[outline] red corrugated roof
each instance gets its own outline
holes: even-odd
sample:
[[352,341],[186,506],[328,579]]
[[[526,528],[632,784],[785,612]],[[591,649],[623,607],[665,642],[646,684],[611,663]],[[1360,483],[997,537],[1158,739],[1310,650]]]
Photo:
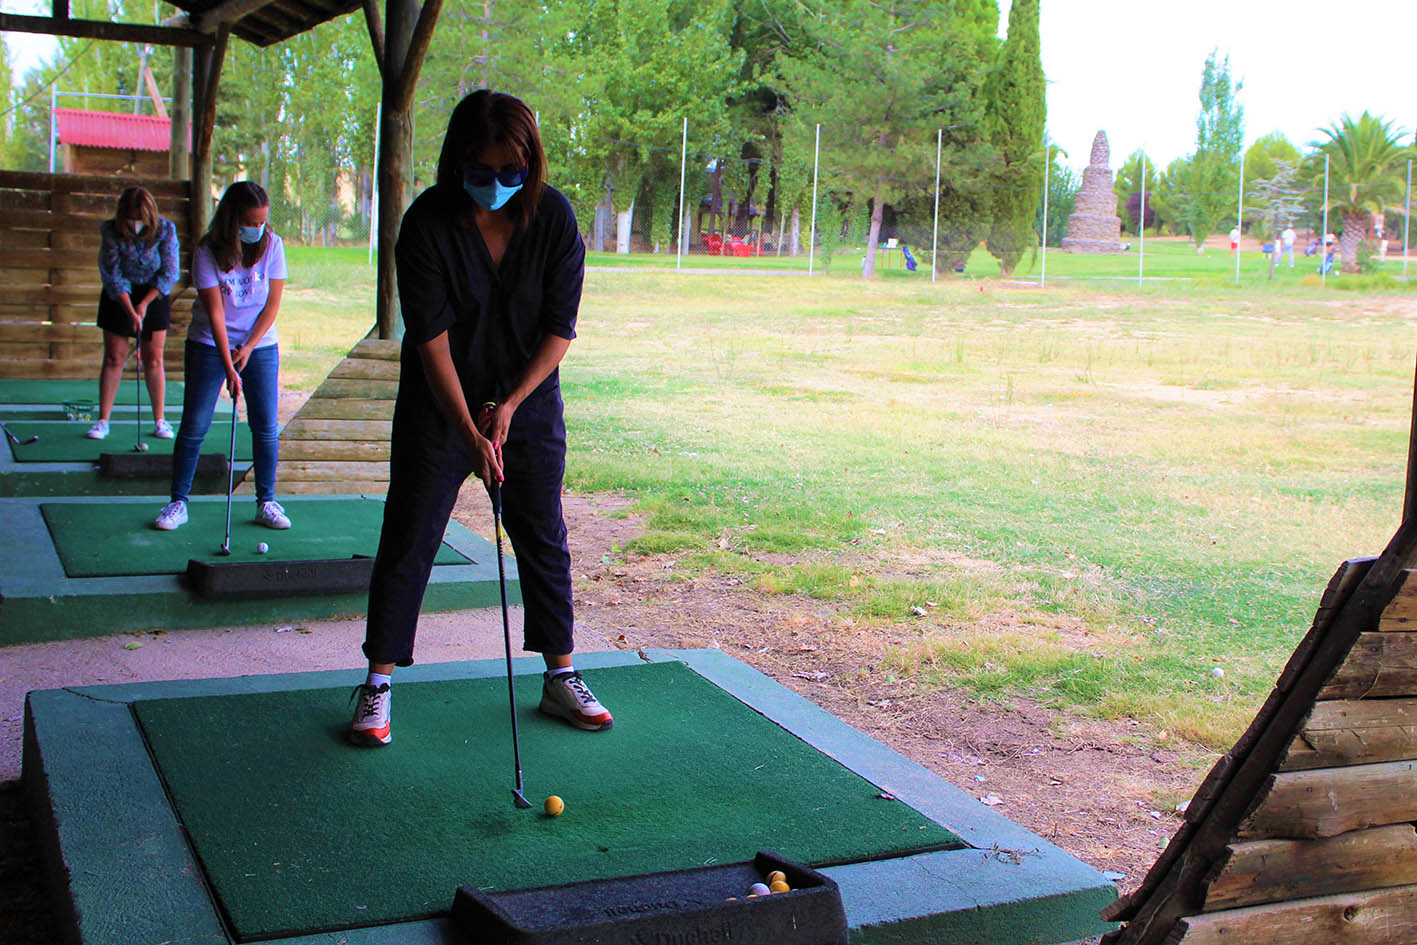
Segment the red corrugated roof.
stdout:
[[170,118],[61,108],[55,108],[59,143],[74,145],[160,152],[170,150]]

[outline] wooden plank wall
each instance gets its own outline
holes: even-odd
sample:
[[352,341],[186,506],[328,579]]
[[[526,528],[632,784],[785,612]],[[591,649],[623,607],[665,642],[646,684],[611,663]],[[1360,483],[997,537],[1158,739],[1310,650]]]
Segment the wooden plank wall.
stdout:
[[[388,489],[388,468],[393,412],[399,377],[400,342],[376,338],[377,329],[353,348],[282,430],[276,489],[281,494],[349,494],[384,495]],[[251,490],[253,481],[249,476],[243,490]]]
[[154,194],[160,214],[176,224],[181,251],[183,277],[173,296],[173,330],[169,331],[165,351],[166,371],[170,379],[182,379],[182,350],[194,295],[188,284],[192,243],[188,233],[190,184],[186,181],[85,175],[0,171],[0,378],[97,378],[102,352],[102,332],[95,324],[101,287],[97,266],[100,223],[113,215],[119,193],[128,185],[142,185]]
[[[1396,594],[1340,661],[1319,692],[1299,731],[1243,815],[1231,838],[1193,890],[1171,889],[1200,907],[1178,921],[1160,941],[1168,945],[1407,945],[1417,942],[1417,714],[1417,571],[1402,571]],[[1131,942],[1130,927],[1104,940],[1122,943]]]

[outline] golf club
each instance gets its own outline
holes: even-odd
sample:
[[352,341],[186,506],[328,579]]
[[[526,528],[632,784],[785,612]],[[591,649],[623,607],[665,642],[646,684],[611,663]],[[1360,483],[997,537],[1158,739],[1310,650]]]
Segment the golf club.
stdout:
[[39,434],[32,435],[23,441],[19,439],[2,423],[0,423],[0,429],[4,430],[5,435],[13,445],[29,445],[39,440]]
[[231,555],[230,546],[231,512],[232,494],[234,490],[234,455],[237,420],[237,397],[233,396],[231,427],[231,436],[228,457],[228,487],[226,499],[226,521],[224,542],[221,547],[216,553],[221,556],[227,556]]
[[136,354],[135,403],[137,422],[136,442],[133,448],[134,452],[146,452],[149,448],[141,439],[142,418],[141,409],[141,396],[143,381],[143,364],[141,348],[141,334],[138,341]]
[[512,735],[516,782],[513,791],[515,807],[526,810],[532,806],[523,793],[523,776],[519,751],[519,738],[510,647],[510,635],[502,541],[501,516],[501,482],[494,480],[492,488],[492,498],[502,612]]

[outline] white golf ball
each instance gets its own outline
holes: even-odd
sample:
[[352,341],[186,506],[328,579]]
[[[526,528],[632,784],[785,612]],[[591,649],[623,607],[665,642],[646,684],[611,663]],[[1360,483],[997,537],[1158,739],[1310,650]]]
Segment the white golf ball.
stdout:
[[1219,667],[1214,667],[1211,671],[1211,675],[1216,678],[1223,678],[1225,674],[1223,668]]
[[265,542],[260,542],[257,546],[257,552],[261,554],[266,554],[269,550],[269,545]]

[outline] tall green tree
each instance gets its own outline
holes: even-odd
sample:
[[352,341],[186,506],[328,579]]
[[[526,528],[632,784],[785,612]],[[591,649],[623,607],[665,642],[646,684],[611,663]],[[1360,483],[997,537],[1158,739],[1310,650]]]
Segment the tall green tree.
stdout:
[[[1414,148],[1403,141],[1408,135],[1389,121],[1373,116],[1365,111],[1357,120],[1346,114],[1337,122],[1321,131],[1327,140],[1313,143],[1320,157],[1327,156],[1329,160],[1329,213],[1338,215],[1342,222],[1339,244],[1344,272],[1357,272],[1360,250],[1367,237],[1370,222],[1374,214],[1401,210],[1404,198],[1406,161],[1414,155]],[[1319,160],[1312,165],[1321,178],[1323,161]]]
[[818,5],[804,22],[808,35],[802,51],[779,63],[780,82],[798,130],[795,136],[803,152],[810,154],[811,132],[817,122],[822,123],[823,166],[832,168],[831,197],[837,207],[847,206],[847,218],[870,207],[863,278],[873,278],[884,206],[914,193],[927,192],[933,185],[936,129],[956,123],[950,118],[965,103],[949,64],[951,55],[967,54],[961,32],[952,29],[944,6],[922,0],[844,0],[840,4]]
[[1043,219],[1043,204],[1039,206],[1035,229],[1043,236],[1046,246],[1060,246],[1067,232],[1067,222],[1075,207],[1076,197],[1082,181],[1074,170],[1064,163],[1068,156],[1061,148],[1055,147],[1051,149],[1046,183],[1047,193],[1047,220]]
[[1297,167],[1301,159],[1300,151],[1279,131],[1274,131],[1255,140],[1244,151],[1245,188],[1247,193],[1257,180],[1274,178],[1278,172],[1282,162]]
[[1130,211],[1139,205],[1143,182],[1142,171],[1145,166],[1145,187],[1147,208],[1155,213],[1155,198],[1159,176],[1154,162],[1141,148],[1130,155],[1115,174],[1113,188],[1118,199],[1117,212],[1124,230],[1135,235],[1137,231],[1137,217]]
[[1199,253],[1203,251],[1204,241],[1236,206],[1240,157],[1243,144],[1244,112],[1237,98],[1244,84],[1231,81],[1228,56],[1218,60],[1218,50],[1214,50],[1206,57],[1199,94],[1201,108],[1197,120],[1196,149],[1190,159],[1189,174],[1185,184],[1185,213],[1191,237]]
[[1013,0],[1009,14],[1008,34],[999,52],[998,63],[990,75],[987,88],[989,140],[998,152],[1000,163],[995,176],[992,221],[988,242],[989,251],[999,260],[1003,274],[1010,275],[1024,252],[1037,244],[1032,228],[1043,187],[1042,136],[1046,120],[1045,81],[1041,61],[1038,0]]

